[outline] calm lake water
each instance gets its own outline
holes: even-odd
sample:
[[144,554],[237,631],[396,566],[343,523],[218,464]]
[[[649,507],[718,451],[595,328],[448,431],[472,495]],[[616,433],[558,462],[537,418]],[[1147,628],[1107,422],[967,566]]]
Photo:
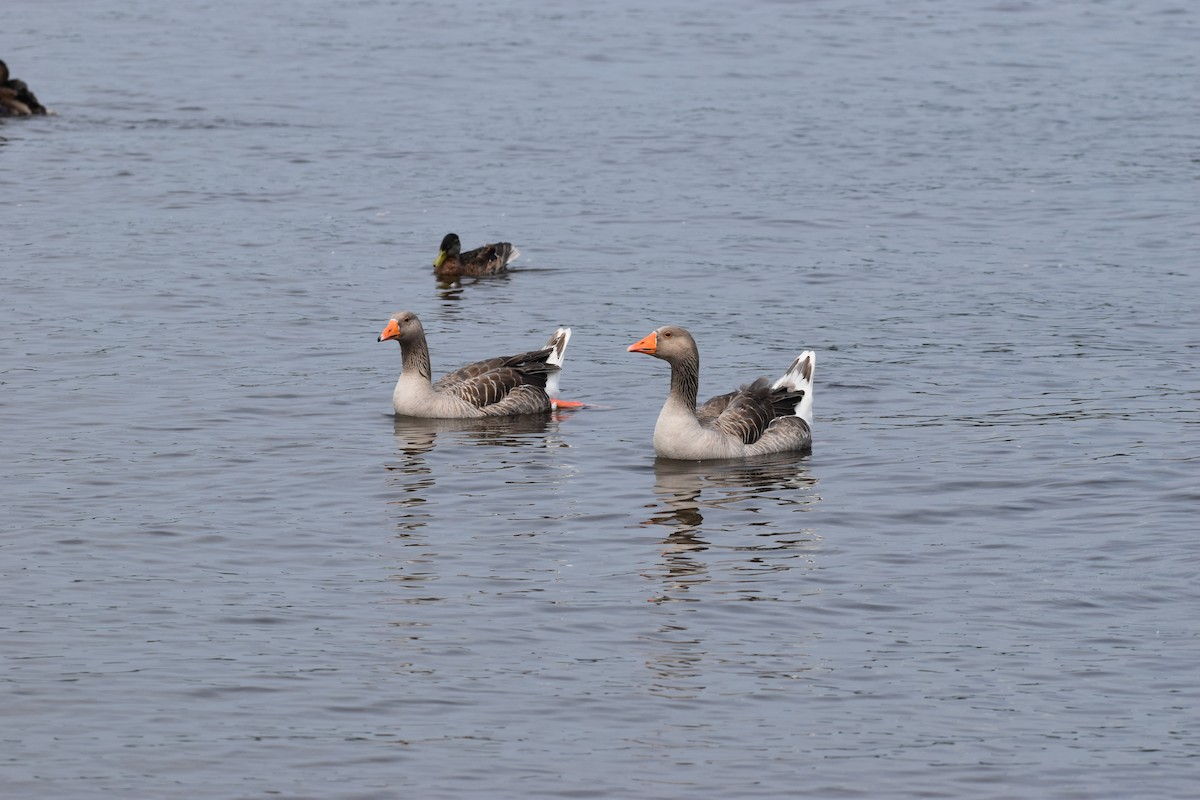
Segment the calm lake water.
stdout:
[[[0,121],[0,427],[0,794],[7,798],[1071,798],[1194,798],[1200,775],[1200,425],[1200,325],[1200,9],[1181,2],[975,3],[616,1],[590,7],[514,2],[73,3],[20,0],[6,8],[0,55],[58,117]],[[664,323],[688,325],[702,347],[702,395],[783,370],[802,348],[817,351],[813,454],[744,465],[655,462],[649,439],[667,388],[667,365],[624,348]],[[375,335],[398,308],[421,314],[437,370],[540,344],[559,323],[574,326],[562,389],[590,407],[550,419],[482,426],[394,419],[389,403],[401,356]],[[520,270],[504,278],[440,287],[430,274],[437,243],[454,230],[468,247],[503,238],[521,247]]]

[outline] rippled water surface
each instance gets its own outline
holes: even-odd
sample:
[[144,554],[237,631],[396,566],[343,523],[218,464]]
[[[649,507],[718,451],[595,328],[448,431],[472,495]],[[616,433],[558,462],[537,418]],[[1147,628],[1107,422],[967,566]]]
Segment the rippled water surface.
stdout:
[[[0,121],[0,427],[0,795],[17,798],[916,797],[1194,797],[1200,759],[1198,468],[1200,12],[1184,2],[959,4],[635,2],[555,7],[536,2],[17,3],[0,32],[0,55],[58,117]],[[817,351],[813,454],[737,465],[655,462],[649,438],[667,387],[666,365],[624,348],[665,322],[687,325],[701,344],[704,395],[783,369],[802,348]],[[399,349],[374,340],[390,313],[403,307],[423,317],[436,370],[540,344],[559,323],[573,326],[563,392],[588,408],[515,424],[399,421],[389,411]],[[500,279],[437,285],[429,266],[442,235],[455,230],[468,246],[503,238],[521,247],[520,270]]]

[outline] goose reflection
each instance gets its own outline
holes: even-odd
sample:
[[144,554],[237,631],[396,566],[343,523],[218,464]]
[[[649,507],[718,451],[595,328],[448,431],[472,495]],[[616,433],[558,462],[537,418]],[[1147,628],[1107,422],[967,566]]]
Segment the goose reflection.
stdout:
[[[429,504],[439,497],[439,481],[444,484],[468,468],[472,471],[488,468],[483,462],[497,460],[505,467],[541,461],[545,458],[534,451],[570,446],[558,435],[558,425],[568,414],[553,413],[544,415],[526,415],[508,418],[454,419],[434,419],[393,416],[392,423],[398,458],[387,465],[390,503],[399,512],[398,535],[403,538],[434,520]],[[499,449],[498,456],[454,453],[454,447],[483,447]],[[434,452],[438,445],[451,446],[451,454],[435,458]],[[528,456],[515,456],[520,451]]]
[[[400,603],[423,604],[440,602],[444,596],[433,588],[440,577],[438,547],[431,542],[427,528],[438,523],[439,478],[455,467],[430,456],[440,442],[511,449],[535,446],[545,441],[545,434],[555,422],[548,414],[503,418],[463,419],[435,419],[393,416],[392,422],[399,462],[387,464],[390,514],[394,519],[396,541],[405,548],[391,579],[411,590],[399,599]],[[399,620],[393,624],[400,626],[407,624]]]
[[[656,459],[654,491],[667,510],[652,517],[646,523],[671,526],[693,534],[702,527],[704,520],[701,508],[729,508],[745,502],[765,501],[783,504],[808,504],[817,499],[809,491],[817,481],[810,475],[804,462],[788,457],[771,456],[763,461],[727,463],[688,462],[665,459]],[[788,490],[797,490],[796,496],[779,495]],[[701,494],[716,494],[712,499],[702,500]],[[757,503],[747,510],[758,511]]]
[[562,416],[555,414],[494,418],[468,419],[432,419],[398,416],[394,416],[394,436],[398,449],[407,456],[414,457],[430,452],[439,439],[478,446],[512,447],[549,446],[553,443],[561,444],[556,437],[546,437],[547,432],[555,433]]
[[[752,553],[745,570],[768,571],[791,568],[786,561],[764,558],[763,551],[791,550],[810,547],[815,537],[792,526],[777,525],[769,514],[760,513],[768,506],[797,506],[800,511],[817,499],[812,489],[816,482],[803,462],[791,457],[773,456],[761,461],[729,463],[699,463],[656,459],[654,491],[659,501],[659,510],[642,525],[660,525],[671,529],[660,544],[661,561],[658,577],[663,581],[657,602],[689,600],[689,591],[708,580],[708,565],[700,556],[713,546],[710,539],[717,532],[740,537],[734,542],[722,540],[721,549]],[[705,525],[705,514],[725,512],[722,525]]]
[[[760,680],[793,679],[812,670],[808,636],[794,605],[820,588],[808,588],[786,573],[796,569],[814,570],[813,552],[821,540],[795,513],[810,511],[819,500],[807,461],[791,456],[773,456],[750,462],[698,463],[660,459],[655,462],[654,492],[658,509],[642,526],[662,526],[669,531],[659,544],[660,562],[643,576],[656,584],[650,599],[659,609],[660,625],[642,638],[648,644],[644,664],[653,675],[649,692],[675,701],[699,698],[735,663],[739,671],[757,675]],[[769,631],[773,641],[767,649],[758,647],[758,632],[744,637],[737,626],[719,625],[711,615],[699,614],[698,603],[713,604],[725,614],[737,613],[755,621],[756,630]],[[732,612],[746,600],[775,601],[753,604],[754,611]]]

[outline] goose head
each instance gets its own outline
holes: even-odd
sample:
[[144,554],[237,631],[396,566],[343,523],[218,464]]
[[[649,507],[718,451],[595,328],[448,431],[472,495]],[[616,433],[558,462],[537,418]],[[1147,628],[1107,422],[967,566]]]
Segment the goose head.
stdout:
[[395,340],[402,344],[412,341],[418,341],[424,338],[423,326],[419,319],[414,313],[407,311],[399,311],[392,315],[384,329],[379,335],[377,341],[381,342],[389,340]]
[[628,347],[627,351],[647,354],[673,363],[688,358],[696,358],[698,353],[697,345],[687,329],[677,326],[668,325],[657,329]]

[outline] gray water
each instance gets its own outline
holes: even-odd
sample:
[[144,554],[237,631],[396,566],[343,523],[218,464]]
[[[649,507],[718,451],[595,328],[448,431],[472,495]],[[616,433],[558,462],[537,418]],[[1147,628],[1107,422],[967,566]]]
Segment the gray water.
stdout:
[[[0,121],[0,487],[0,795],[6,798],[643,798],[1194,797],[1200,768],[1200,559],[1197,555],[1200,244],[1200,11],[1183,2],[811,3],[614,0],[589,7],[534,2],[56,3],[7,4],[0,55],[58,117]],[[802,348],[817,351],[813,454],[744,465],[655,462],[649,438],[667,387],[666,365],[624,348],[662,323],[688,325],[702,347],[702,395],[782,371]],[[396,420],[389,409],[400,353],[374,337],[398,308],[422,315],[437,370],[540,344],[558,323],[573,325],[563,393],[589,406],[551,419],[487,426]],[[520,270],[505,278],[438,286],[429,265],[446,231],[472,246],[503,238],[521,247]]]

